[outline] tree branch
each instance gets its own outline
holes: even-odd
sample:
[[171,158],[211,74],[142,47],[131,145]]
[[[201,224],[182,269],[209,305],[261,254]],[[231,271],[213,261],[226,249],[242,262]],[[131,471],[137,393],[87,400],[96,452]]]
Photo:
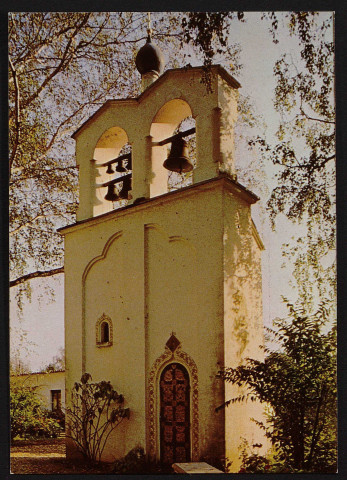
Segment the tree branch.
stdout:
[[16,234],[22,229],[38,220],[47,216],[47,215],[43,213],[39,213],[41,214],[38,214],[19,226],[10,231],[9,234],[10,236]]
[[331,124],[335,125],[335,121],[331,121],[323,119],[312,117],[305,113],[303,109],[301,107],[301,112],[307,119],[324,123]]
[[[26,180],[35,179],[37,180],[40,175],[43,174],[51,172],[59,171],[78,170],[79,166],[67,166],[65,167],[59,167],[45,168],[37,169],[34,174],[25,176],[21,176],[19,175],[13,180],[9,181],[9,186],[12,187],[20,183],[22,183]],[[17,171],[19,170],[18,168]]]
[[10,281],[10,287],[13,287],[35,278],[40,278],[53,276],[64,272],[64,266],[46,271],[38,271],[27,274],[17,278],[14,280]]
[[10,57],[9,58],[9,62],[13,78],[14,83],[15,95],[15,115],[16,135],[14,145],[11,154],[10,159],[9,170],[10,172],[16,153],[19,144],[20,130],[20,103],[19,88],[17,74]]
[[38,97],[41,92],[52,79],[62,70],[73,40],[78,33],[87,22],[91,13],[87,13],[79,25],[77,25],[74,31],[69,39],[62,56],[58,65],[50,75],[45,79],[37,90],[23,103],[23,107],[27,107],[34,99]]
[[52,136],[48,144],[44,153],[45,156],[47,153],[52,147],[56,139],[60,133],[61,128],[65,125],[69,123],[72,119],[86,107],[92,105],[98,100],[102,99],[104,94],[107,93],[107,88],[106,91],[102,90],[101,93],[95,96],[94,99],[89,100],[79,105],[79,107],[72,112],[65,120],[60,123],[55,132]]
[[324,123],[330,124],[334,124],[337,122],[318,118],[311,117],[304,111],[303,106],[303,102],[302,93],[300,96],[300,110],[301,114],[305,116],[307,119]]
[[331,160],[335,158],[336,157],[335,153],[334,155],[332,155],[326,158],[320,163],[318,167],[320,168],[322,167]]

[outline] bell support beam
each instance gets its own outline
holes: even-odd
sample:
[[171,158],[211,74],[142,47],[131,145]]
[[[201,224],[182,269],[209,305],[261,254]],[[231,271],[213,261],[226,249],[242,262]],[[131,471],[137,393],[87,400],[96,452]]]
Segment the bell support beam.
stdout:
[[98,165],[98,167],[103,167],[111,165],[127,159],[130,163],[130,166],[128,163],[128,169],[131,169],[131,165],[132,155],[130,151],[129,153],[122,155],[114,159],[112,159],[104,163]]
[[183,132],[180,132],[172,136],[158,142],[153,142],[152,145],[155,146],[162,146],[173,141],[178,138],[183,138],[190,135],[194,134],[196,131],[195,127],[192,128]]
[[122,176],[105,183],[101,184],[96,184],[96,188],[105,187],[109,187],[107,186],[111,185],[125,181],[132,178],[132,174],[128,174],[123,176]]

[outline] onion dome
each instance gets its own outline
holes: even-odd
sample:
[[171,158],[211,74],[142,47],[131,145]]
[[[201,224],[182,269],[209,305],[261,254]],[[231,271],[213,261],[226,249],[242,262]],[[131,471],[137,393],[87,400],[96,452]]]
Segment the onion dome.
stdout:
[[141,75],[145,75],[146,73],[153,72],[157,73],[159,75],[163,72],[165,61],[162,51],[156,45],[152,44],[151,39],[151,35],[149,34],[145,45],[141,47],[137,54],[135,62],[137,70],[139,71]]

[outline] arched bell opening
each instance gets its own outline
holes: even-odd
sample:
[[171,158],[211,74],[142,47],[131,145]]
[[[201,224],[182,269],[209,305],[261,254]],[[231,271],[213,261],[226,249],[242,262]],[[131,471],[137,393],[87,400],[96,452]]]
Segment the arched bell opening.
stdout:
[[[93,212],[94,216],[101,214],[126,205],[131,197],[131,186],[132,182],[131,175],[132,168],[131,147],[128,141],[127,133],[120,127],[112,127],[101,135],[94,151],[95,173],[95,198]],[[124,180],[120,179],[124,176]]]
[[[167,183],[168,191],[176,190],[192,184],[193,182],[193,170],[196,166],[196,139],[195,135],[191,135],[183,139],[186,144],[184,145],[182,154],[183,158],[187,158],[189,163],[194,167],[190,170],[178,172],[173,170],[173,171],[168,170],[168,176]],[[195,120],[190,116],[183,120],[175,130],[173,135],[195,128]],[[176,155],[181,155],[180,146],[179,144],[177,152],[173,152],[173,145],[171,142],[168,152],[168,159],[173,155],[173,162],[175,167],[175,161]]]
[[195,164],[195,140],[192,140],[190,136],[172,139],[169,138],[188,128],[195,128],[195,122],[192,111],[188,103],[181,99],[176,98],[165,103],[160,109],[154,117],[151,127],[150,134],[152,138],[152,159],[150,179],[150,196],[153,197],[192,183],[192,170]]

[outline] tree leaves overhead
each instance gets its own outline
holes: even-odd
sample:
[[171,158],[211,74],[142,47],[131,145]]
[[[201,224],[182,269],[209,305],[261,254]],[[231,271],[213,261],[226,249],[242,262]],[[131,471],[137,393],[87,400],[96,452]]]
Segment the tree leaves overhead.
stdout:
[[[62,262],[63,250],[62,238],[56,232],[56,228],[73,222],[78,202],[77,181],[77,170],[74,160],[74,143],[69,136],[109,98],[135,97],[139,94],[140,78],[134,67],[134,60],[139,47],[146,40],[147,12],[95,12],[89,13],[67,12],[46,12],[24,13],[9,13],[9,93],[10,147],[10,251],[11,278],[24,289],[23,282],[29,278],[31,272],[37,273],[58,272]],[[186,41],[181,24],[188,22],[189,14],[182,13],[158,12],[152,16],[154,39],[167,56],[167,68],[181,66],[186,59],[186,52],[178,47]],[[231,55],[238,49],[222,40]],[[214,22],[214,28],[218,28],[217,15]],[[204,56],[204,48],[200,56]]]
[[16,13],[9,16],[9,43],[10,75],[9,79],[10,157],[11,176],[10,181],[10,259],[12,276],[17,277],[23,275],[26,271],[50,269],[61,265],[63,252],[62,239],[56,233],[56,228],[73,221],[77,203],[77,174],[70,135],[79,123],[110,95],[115,95],[118,88],[127,88],[128,92],[135,88],[134,82],[129,82],[132,48],[125,48],[122,55],[117,55],[117,51],[126,40],[128,23],[133,21],[133,14],[119,14],[116,20],[121,34],[115,40],[108,35],[112,14],[68,13]]
[[[281,121],[277,132],[278,144],[274,146],[267,145],[263,139],[258,139],[265,153],[269,154],[277,168],[278,187],[273,190],[269,203],[269,207],[273,217],[283,211],[291,220],[302,219],[306,213],[316,219],[326,221],[331,225],[331,214],[334,203],[334,170],[331,166],[335,158],[335,121],[334,86],[334,46],[332,38],[332,19],[320,22],[315,12],[292,12],[285,15],[290,34],[298,39],[300,51],[296,59],[286,53],[275,63],[274,70],[276,85],[274,106],[281,116]],[[278,42],[276,33],[278,22],[277,16],[273,13],[268,16],[272,21],[270,29],[275,41]]]
[[[134,72],[134,60],[137,50],[146,38],[146,12],[95,13],[49,12],[45,13],[10,13],[9,18],[9,79],[11,176],[10,181],[10,246],[11,277],[20,288],[30,288],[24,282],[36,273],[44,275],[61,271],[63,248],[62,239],[56,232],[56,228],[73,222],[78,201],[77,172],[74,160],[74,145],[70,135],[108,99],[139,95],[139,74]],[[277,61],[273,71],[277,80],[274,105],[281,119],[277,133],[277,142],[268,142],[264,136],[250,140],[250,146],[260,146],[264,162],[273,163],[277,173],[276,182],[268,202],[269,210],[274,222],[278,214],[285,214],[290,220],[307,223],[306,241],[285,247],[285,257],[293,263],[295,279],[305,286],[308,277],[321,278],[318,288],[334,285],[334,267],[322,268],[321,259],[334,248],[335,194],[334,161],[335,151],[334,94],[332,21],[315,12],[270,12],[263,15],[275,42],[283,42],[283,29],[297,39],[299,46],[296,58],[285,53]],[[231,42],[233,25],[248,19],[242,12],[157,12],[151,16],[155,42],[164,50],[167,62],[166,68],[181,67],[188,60],[208,65],[221,61],[236,71],[240,68],[238,56],[241,46]],[[247,103],[240,98],[240,111],[242,120],[254,125]],[[311,260],[312,272],[305,268],[306,256]],[[304,293],[309,300],[314,294]],[[255,175],[251,170],[244,175]]]
[[230,27],[230,20],[237,19],[244,22],[244,12],[189,12],[187,16],[182,18],[182,27],[184,34],[184,42],[191,43],[203,53],[205,65],[210,65],[217,54],[225,54],[228,50],[228,38]]
[[323,266],[326,258],[335,249],[335,123],[334,68],[333,15],[322,18],[318,12],[288,12],[283,17],[273,11],[262,16],[270,22],[269,29],[275,43],[282,43],[278,32],[281,23],[297,41],[299,46],[296,54],[283,53],[274,66],[274,73],[276,80],[274,103],[275,110],[280,114],[280,122],[276,133],[277,143],[258,137],[250,142],[251,146],[257,144],[265,157],[274,164],[276,175],[276,183],[268,201],[268,208],[274,226],[279,214],[283,214],[293,222],[306,225],[306,239],[299,235],[295,242],[288,243],[284,249],[284,257],[294,265],[293,272],[301,298],[307,302],[312,302],[317,290],[320,298],[329,295],[334,299],[336,274],[334,260],[330,261],[329,266]]

